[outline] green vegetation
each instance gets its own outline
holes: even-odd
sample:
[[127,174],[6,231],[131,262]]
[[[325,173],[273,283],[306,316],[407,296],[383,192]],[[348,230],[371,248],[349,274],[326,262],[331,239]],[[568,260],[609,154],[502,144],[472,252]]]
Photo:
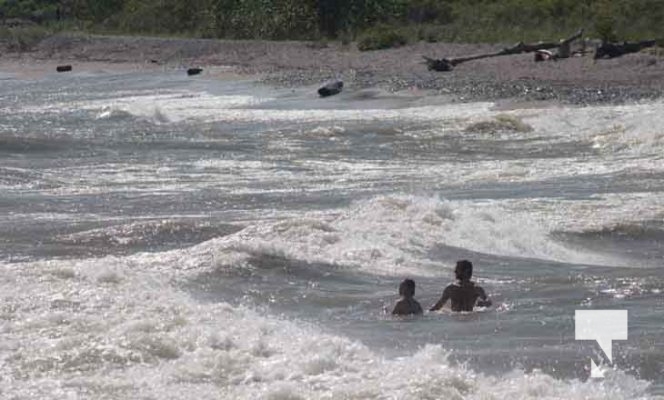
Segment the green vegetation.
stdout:
[[37,36],[37,28],[26,26],[15,27],[15,21],[30,21],[49,31],[65,28],[100,33],[175,35],[212,38],[257,39],[337,39],[346,42],[357,40],[361,49],[378,49],[420,40],[431,41],[498,42],[550,40],[564,37],[583,26],[590,36],[606,39],[640,39],[664,36],[664,0],[188,0],[0,0],[0,41],[13,41],[15,47],[27,46]]
[[376,50],[397,47],[407,44],[410,38],[403,32],[401,30],[386,26],[381,25],[365,31],[359,38],[357,45],[359,50],[363,51],[370,50]]
[[28,50],[38,43],[44,38],[50,34],[50,31],[42,27],[35,25],[30,25],[9,27],[0,25],[0,44],[4,44],[4,47],[11,51],[15,51],[20,52]]

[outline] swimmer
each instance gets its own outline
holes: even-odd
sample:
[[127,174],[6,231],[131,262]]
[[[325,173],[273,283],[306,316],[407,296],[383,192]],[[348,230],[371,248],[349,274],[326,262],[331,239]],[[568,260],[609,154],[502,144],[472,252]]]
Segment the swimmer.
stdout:
[[485,307],[490,307],[492,303],[485,293],[484,289],[477,285],[471,280],[473,267],[471,262],[467,260],[461,260],[456,263],[455,273],[457,282],[451,284],[446,287],[439,301],[431,307],[429,311],[436,311],[443,307],[445,303],[449,300],[451,301],[451,307],[452,311],[473,311],[474,306]]
[[392,312],[393,315],[419,315],[423,313],[421,305],[414,299],[415,289],[415,282],[411,279],[404,279],[399,286],[399,294],[401,298],[396,304]]

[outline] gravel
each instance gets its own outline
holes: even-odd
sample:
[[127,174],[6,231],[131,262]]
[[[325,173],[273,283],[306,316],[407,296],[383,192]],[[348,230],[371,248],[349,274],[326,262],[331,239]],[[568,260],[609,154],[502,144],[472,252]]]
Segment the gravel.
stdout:
[[418,43],[394,49],[360,52],[355,47],[334,43],[243,41],[65,34],[58,34],[45,39],[31,53],[19,55],[5,54],[3,58],[19,57],[42,61],[57,59],[71,62],[142,63],[176,67],[191,66],[231,66],[236,73],[261,76],[262,81],[273,85],[291,87],[322,83],[333,78],[343,78],[346,88],[380,87],[391,91],[420,90],[449,95],[456,101],[495,100],[507,99],[521,101],[554,101],[573,104],[622,103],[661,98],[664,93],[664,57],[646,53],[630,54],[617,59],[594,61],[591,54],[564,60],[535,63],[531,54],[489,58],[460,64],[451,72],[429,72],[422,60],[423,55],[436,58],[491,52],[509,45],[438,43]]

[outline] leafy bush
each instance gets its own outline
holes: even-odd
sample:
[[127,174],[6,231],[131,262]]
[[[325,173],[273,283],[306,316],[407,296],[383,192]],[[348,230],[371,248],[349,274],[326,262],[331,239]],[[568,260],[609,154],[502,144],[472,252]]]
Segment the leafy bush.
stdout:
[[602,0],[595,3],[593,9],[594,28],[595,32],[602,41],[613,42],[618,39],[616,31],[616,22],[618,10],[615,4],[607,0]]
[[407,16],[409,21],[417,23],[450,23],[453,19],[452,15],[453,11],[449,2],[442,2],[438,0],[410,0],[408,6],[408,11]]
[[4,47],[11,51],[23,52],[30,50],[50,33],[45,28],[38,26],[23,26],[11,28],[0,26],[0,44],[4,44]]
[[43,22],[50,19],[55,19],[57,7],[53,1],[43,0],[25,0],[21,1],[11,0],[0,0],[0,18],[13,18],[29,20],[36,22]]
[[49,0],[0,0],[0,24],[13,19],[27,20],[48,26],[75,26],[95,31],[110,32],[189,35],[213,38],[309,39],[334,38],[348,42],[354,40],[361,31],[360,48],[365,50],[391,47],[405,44],[407,38],[430,41],[501,42],[549,40],[562,38],[584,26],[588,33],[607,39],[631,40],[664,37],[664,0],[342,0]]
[[401,31],[395,28],[381,26],[365,32],[361,35],[357,46],[360,51],[377,50],[398,47],[408,43],[408,37]]
[[417,37],[417,40],[432,43],[444,41],[451,40],[452,33],[451,26],[447,25],[434,25],[424,24],[417,27],[415,36]]

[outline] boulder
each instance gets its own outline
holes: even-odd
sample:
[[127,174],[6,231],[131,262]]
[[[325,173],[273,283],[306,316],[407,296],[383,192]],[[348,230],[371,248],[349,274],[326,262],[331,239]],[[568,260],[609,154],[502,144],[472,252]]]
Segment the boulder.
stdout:
[[323,86],[318,89],[318,94],[322,97],[326,97],[330,96],[335,95],[341,92],[343,88],[343,82],[340,80],[336,80],[327,83]]
[[200,74],[203,70],[202,68],[197,68],[191,68],[187,69],[187,75],[190,76],[196,75]]

